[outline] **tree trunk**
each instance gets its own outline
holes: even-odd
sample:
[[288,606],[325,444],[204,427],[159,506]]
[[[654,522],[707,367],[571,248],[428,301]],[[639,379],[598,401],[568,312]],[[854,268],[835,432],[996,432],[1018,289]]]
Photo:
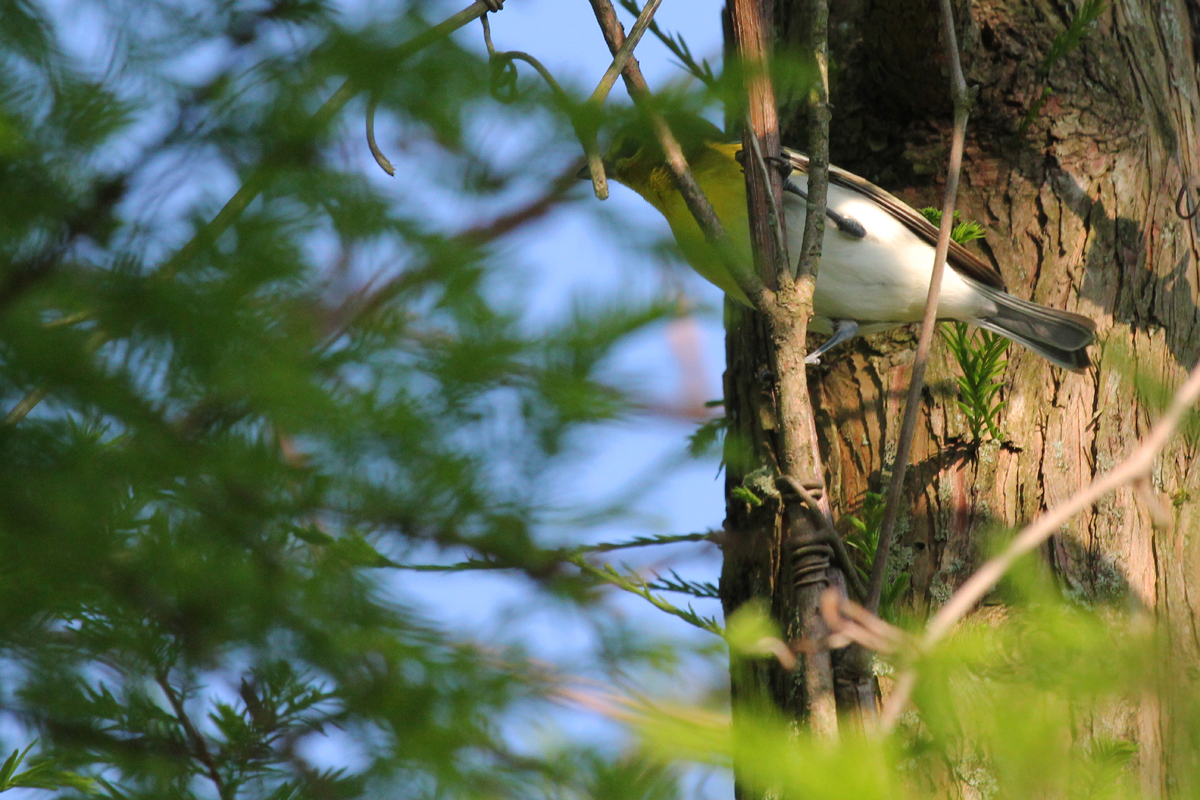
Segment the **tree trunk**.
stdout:
[[[811,292],[811,282],[792,282],[787,277],[788,253],[776,249],[766,195],[773,191],[772,206],[782,204],[782,176],[771,172],[765,182],[750,170],[746,171],[750,229],[756,265],[765,283],[776,293],[764,315],[731,307],[727,315],[727,362],[725,401],[729,430],[726,449],[727,483],[726,557],[720,593],[727,616],[754,600],[778,622],[783,641],[807,643],[795,666],[751,661],[731,666],[735,712],[779,710],[796,719],[807,719],[815,734],[832,739],[837,734],[837,715],[832,667],[826,643],[827,631],[817,608],[824,588],[840,584],[829,562],[832,550],[820,541],[820,531],[829,527],[816,524],[796,490],[785,499],[779,494],[777,478],[787,476],[793,486],[807,486],[824,513],[829,509],[819,482],[823,472],[808,393],[801,341],[811,308],[804,308],[804,286]],[[724,17],[728,51],[742,56],[749,106],[745,138],[770,155],[779,153],[774,92],[765,72],[771,10],[759,0],[731,0]]]
[[[1092,317],[1100,328],[1091,371],[1081,375],[1062,372],[1018,345],[1008,350],[1000,442],[973,443],[956,406],[955,371],[944,348],[935,346],[891,564],[912,576],[911,604],[921,613],[938,607],[978,564],[991,532],[1024,524],[1124,458],[1160,410],[1153,395],[1132,379],[1134,370],[1172,389],[1200,356],[1197,303],[1200,280],[1200,215],[1187,220],[1176,213],[1176,196],[1200,171],[1200,0],[1125,0],[1110,4],[1078,48],[1039,73],[1053,38],[1066,29],[1078,4],[1061,0],[976,0],[956,7],[967,84],[981,87],[971,118],[958,205],[964,218],[982,223],[989,232],[978,251],[1001,270],[1013,294]],[[939,206],[952,121],[936,0],[859,0],[831,4],[832,161],[886,188],[915,206]],[[1198,658],[1196,594],[1187,592],[1195,557],[1184,537],[1199,521],[1200,480],[1195,439],[1180,435],[1166,450],[1154,482],[1176,517],[1173,532],[1156,534],[1132,488],[1120,491],[1077,518],[1050,542],[1044,555],[1066,592],[1090,602],[1128,602],[1171,625],[1179,657],[1192,665]],[[883,492],[900,425],[915,339],[912,331],[861,339],[836,353],[810,378],[835,516],[859,512],[866,491]],[[1094,728],[1137,741],[1143,786],[1154,795],[1163,792],[1173,749],[1170,722],[1150,704],[1092,722]],[[803,40],[804,0],[778,0],[776,20],[780,46]],[[784,142],[803,146],[803,109],[782,119]],[[1045,86],[1053,93],[1024,134],[1017,129]]]

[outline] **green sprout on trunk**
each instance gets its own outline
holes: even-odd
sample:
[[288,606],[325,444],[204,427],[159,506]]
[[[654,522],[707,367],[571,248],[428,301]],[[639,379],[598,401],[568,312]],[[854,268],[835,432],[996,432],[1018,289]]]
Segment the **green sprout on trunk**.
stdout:
[[[1004,358],[1009,343],[1007,339],[987,331],[970,331],[966,323],[953,322],[941,324],[941,333],[958,365],[960,373],[957,379],[959,390],[958,406],[964,415],[973,440],[976,444],[983,440],[985,433],[997,440],[1002,439],[998,425],[999,416],[1005,404],[999,395],[1003,387],[1002,375],[1008,361]],[[975,222],[956,222],[951,234],[951,239],[961,245],[983,237],[985,232],[982,226]],[[941,210],[925,207],[921,212],[934,226],[941,223]]]

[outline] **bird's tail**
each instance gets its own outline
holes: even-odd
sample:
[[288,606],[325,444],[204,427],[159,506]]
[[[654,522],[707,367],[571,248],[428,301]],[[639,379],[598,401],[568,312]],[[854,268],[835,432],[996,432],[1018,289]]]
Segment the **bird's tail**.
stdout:
[[974,324],[1010,339],[1028,348],[1061,368],[1081,373],[1090,366],[1090,359],[1086,348],[1095,340],[1095,322],[1077,314],[1043,306],[1018,298],[997,289],[972,281],[978,291],[994,304],[995,310],[987,316],[971,320]]

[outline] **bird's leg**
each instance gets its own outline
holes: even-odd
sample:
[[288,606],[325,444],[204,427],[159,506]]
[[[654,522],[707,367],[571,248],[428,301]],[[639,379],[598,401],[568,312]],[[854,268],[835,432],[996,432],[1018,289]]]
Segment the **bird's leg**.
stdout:
[[[866,231],[863,225],[853,218],[839,213],[827,206],[825,211],[826,215],[840,231],[856,239],[863,239],[866,235]],[[794,194],[807,200],[807,193],[789,180],[785,180],[784,191]]]
[[859,324],[852,320],[841,319],[833,321],[833,333],[824,344],[805,358],[805,363],[809,365],[815,365],[820,363],[820,357],[834,347],[856,336],[859,330]]
[[[763,157],[762,161],[766,164],[775,168],[785,182],[794,170],[790,160],[780,157],[767,155]],[[734,156],[736,162],[744,168],[744,162],[745,158],[744,151],[738,150]]]
[[769,165],[774,167],[780,174],[782,179],[786,182],[788,178],[794,170],[794,168],[789,159],[775,156],[765,156],[764,161]]

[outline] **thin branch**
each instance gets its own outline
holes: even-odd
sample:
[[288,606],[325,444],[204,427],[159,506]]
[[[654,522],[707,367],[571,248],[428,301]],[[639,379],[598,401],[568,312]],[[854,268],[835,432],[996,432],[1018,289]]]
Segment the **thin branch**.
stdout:
[[[688,46],[682,37],[677,38],[663,31],[656,22],[651,22],[649,29],[670,52],[678,58],[682,66],[711,90],[717,88],[717,81],[706,59],[699,63],[695,61]],[[636,17],[640,17],[642,11],[634,0],[619,0],[620,5]]]
[[[497,51],[493,43],[488,19],[486,15],[480,17],[486,46],[492,64],[503,63],[507,66],[513,61],[518,60],[528,64],[536,70],[550,88],[555,99],[567,114],[577,138],[583,148],[596,197],[601,200],[607,199],[609,194],[603,162],[597,146],[595,135],[589,128],[585,128],[581,115],[582,106],[576,105],[549,71],[540,61],[531,55],[522,51]],[[622,58],[613,60],[623,63],[632,51],[632,47]],[[597,107],[603,102],[601,97]]]
[[[269,170],[265,165],[258,168],[212,220],[198,231],[193,238],[159,269],[159,273],[170,278],[180,265],[211,244],[233,223],[265,187]],[[450,34],[493,8],[495,1],[476,0],[471,5],[398,47],[392,54],[393,63],[399,63]],[[348,79],[311,117],[306,127],[310,133],[321,131],[361,89]]]
[[885,578],[887,562],[899,510],[911,447],[916,425],[926,366],[936,323],[939,296],[953,225],[954,210],[960,175],[970,100],[960,63],[951,0],[942,0],[942,21],[951,75],[951,91],[954,107],[954,127],[939,235],[928,294],[905,409],[905,413],[893,463],[893,472],[886,499],[885,511],[868,589],[867,608],[873,613],[877,612]]
[[[373,93],[368,102],[365,115],[366,135],[369,149],[376,162],[387,175],[394,176],[395,170],[391,162],[382,152],[376,142],[374,132],[374,123],[378,102],[376,97]],[[490,0],[483,3],[476,3],[475,5],[485,5],[484,13],[478,15],[484,25],[489,52],[492,53],[491,41],[488,35],[487,11],[497,12],[501,10],[504,0]],[[473,11],[473,6],[454,16],[451,20]],[[467,16],[462,25],[470,21],[474,16]],[[553,86],[557,88],[556,84],[550,79]],[[451,21],[447,20],[443,25]],[[407,58],[406,55],[399,58]]]
[[[1048,511],[1018,534],[1001,554],[989,560],[967,580],[929,622],[918,646],[919,652],[928,652],[981,600],[1020,557],[1036,549],[1075,515],[1117,488],[1150,477],[1155,460],[1183,419],[1184,415],[1200,398],[1200,365],[1197,365],[1177,392],[1170,407],[1134,452],[1112,470],[1072,496],[1069,500]],[[908,700],[916,673],[910,668],[901,677],[885,704],[880,718],[884,732],[891,731]]]
[[599,105],[603,103],[615,82],[617,78],[622,72],[632,56],[634,49],[639,42],[648,27],[652,24],[654,15],[662,0],[650,0],[642,10],[624,42],[615,54],[612,62],[601,79],[593,93],[587,102]]
[[[810,485],[820,490],[816,497],[825,498],[804,359],[804,341],[812,306],[812,281],[798,288],[792,280],[785,239],[780,237],[783,177],[778,171],[749,168],[744,170],[750,235],[757,266],[772,286],[779,287],[782,302],[769,315],[779,421],[778,463],[781,474],[799,487]],[[777,108],[769,67],[767,19],[761,0],[732,0],[728,5],[730,23],[744,75],[748,123],[743,133],[743,153],[753,154],[756,164],[778,158],[780,151]],[[802,667],[809,728],[820,740],[835,741],[839,729],[827,629],[818,609],[820,585],[808,583],[797,586],[792,611],[806,649]],[[789,541],[810,542],[818,536],[819,528],[801,499],[787,499]],[[814,22],[814,38],[823,42],[828,12],[817,12]],[[828,502],[815,500],[819,516],[828,512]],[[808,214],[823,219],[824,208]]]
[[490,560],[473,558],[450,564],[425,564],[396,562],[382,556],[379,561],[374,564],[375,567],[417,572],[441,572],[445,573],[458,572],[520,569],[517,565]]
[[159,672],[156,676],[157,683],[166,696],[183,731],[194,756],[203,766],[208,777],[214,784],[222,800],[230,800],[234,795],[232,789],[225,783],[203,737],[194,726],[184,708],[182,699],[170,684],[167,672]]
[[10,426],[15,425],[19,422],[47,396],[48,390],[44,387],[36,387],[31,390],[9,411],[4,420],[4,426]]
[[833,588],[824,590],[820,602],[821,612],[831,632],[829,646],[836,649],[854,643],[874,652],[889,654],[914,650],[912,635],[888,623],[847,598]]
[[759,274],[772,286],[786,285],[787,267],[786,240],[778,234],[784,222],[779,211],[782,207],[783,175],[776,171],[766,169],[766,161],[780,158],[780,142],[775,97],[768,66],[766,22],[759,0],[740,0],[729,3],[730,17],[738,56],[743,65],[747,107],[742,153],[753,155],[762,165],[761,169],[744,169],[750,239]]
[[[684,541],[695,541],[707,538],[709,534],[689,534],[678,537],[664,537],[659,540],[641,540],[613,545],[600,545],[552,554],[553,561],[572,564],[585,574],[640,597],[649,602],[657,608],[703,630],[722,636],[724,631],[714,619],[699,615],[689,606],[686,610],[678,607],[663,599],[652,592],[653,585],[637,575],[623,575],[608,563],[598,567],[585,560],[586,553]],[[521,566],[488,559],[472,559],[448,565],[418,564],[407,564],[393,561],[381,555],[368,566],[423,572],[459,572],[477,570],[517,569]],[[678,588],[664,586],[663,590],[678,591]],[[687,588],[682,590],[691,593]]]
[[[636,59],[631,57],[621,72],[628,90],[636,105],[651,123],[655,135],[664,152],[671,175],[688,208],[710,244],[744,293],[760,310],[774,307],[775,295],[734,247],[710,203],[697,183],[678,142],[663,117],[652,106],[653,98]],[[616,56],[626,37],[610,0],[589,0],[610,50]]]
[[[770,226],[774,234],[776,250],[786,259],[787,247],[785,235],[785,227],[786,221],[780,203],[782,196],[777,197],[774,192],[768,192],[767,197],[770,207],[771,222]],[[772,178],[757,137],[751,135],[748,139],[756,167],[763,182],[767,186],[771,185]],[[753,130],[753,124],[747,116],[746,126],[747,130]]]
[[723,532],[715,531],[709,531],[702,533],[694,533],[674,535],[663,535],[648,537],[639,537],[625,542],[609,543],[604,543],[579,547],[574,549],[574,553],[582,554],[587,553],[602,553],[634,548],[686,542],[700,542],[713,541],[715,537],[723,536]]
[[[525,205],[486,223],[466,229],[448,240],[449,244],[458,243],[464,246],[482,247],[532,220],[542,217],[564,199],[569,191],[577,185],[576,168],[572,167],[557,177],[543,195]],[[335,309],[329,312],[330,323],[324,341],[325,346],[331,345],[358,319],[381,307],[389,301],[409,288],[420,284],[431,277],[429,267],[419,267],[390,278],[372,291],[370,282],[347,298]]]
[[569,96],[545,66],[535,57],[523,51],[496,51],[491,38],[490,24],[486,15],[479,18],[484,32],[485,43],[490,59],[505,61],[520,60],[532,66],[547,84],[555,97],[561,103],[570,106],[571,102]]
[[825,227],[828,188],[830,111],[828,97],[828,0],[817,0],[813,5],[813,17],[810,44],[818,70],[818,76],[810,91],[809,103],[808,156],[806,214],[801,249],[793,276],[799,280],[810,304],[820,263]]
[[[4,426],[12,426],[17,424],[22,420],[49,394],[49,390],[43,385],[32,389],[9,411],[4,420]],[[101,330],[96,330],[89,335],[85,343],[85,347],[89,355],[94,353],[106,342],[106,336]],[[52,327],[58,324],[73,324],[75,323],[57,319],[54,323],[49,323],[46,327]],[[78,320],[82,315],[76,314],[66,319]]]
[[479,246],[489,243],[544,215],[565,198],[570,190],[579,183],[573,166],[554,179],[548,191],[539,198],[522,207],[501,216],[490,222],[473,227],[461,232],[454,237],[464,243]]
[[[715,531],[700,533],[640,537],[624,542],[602,543],[555,551],[548,553],[551,561],[569,562],[576,558],[589,554],[604,553],[628,549],[692,542],[712,541],[723,533]],[[436,572],[453,572],[481,570],[517,569],[521,566],[489,559],[473,558],[451,564],[417,564],[396,562],[381,556],[383,560],[375,565],[380,567],[413,571]]]
[[378,100],[373,93],[368,102],[365,116],[366,136],[369,149],[377,164],[388,176],[395,177],[395,167],[377,145],[374,130],[374,123]]

